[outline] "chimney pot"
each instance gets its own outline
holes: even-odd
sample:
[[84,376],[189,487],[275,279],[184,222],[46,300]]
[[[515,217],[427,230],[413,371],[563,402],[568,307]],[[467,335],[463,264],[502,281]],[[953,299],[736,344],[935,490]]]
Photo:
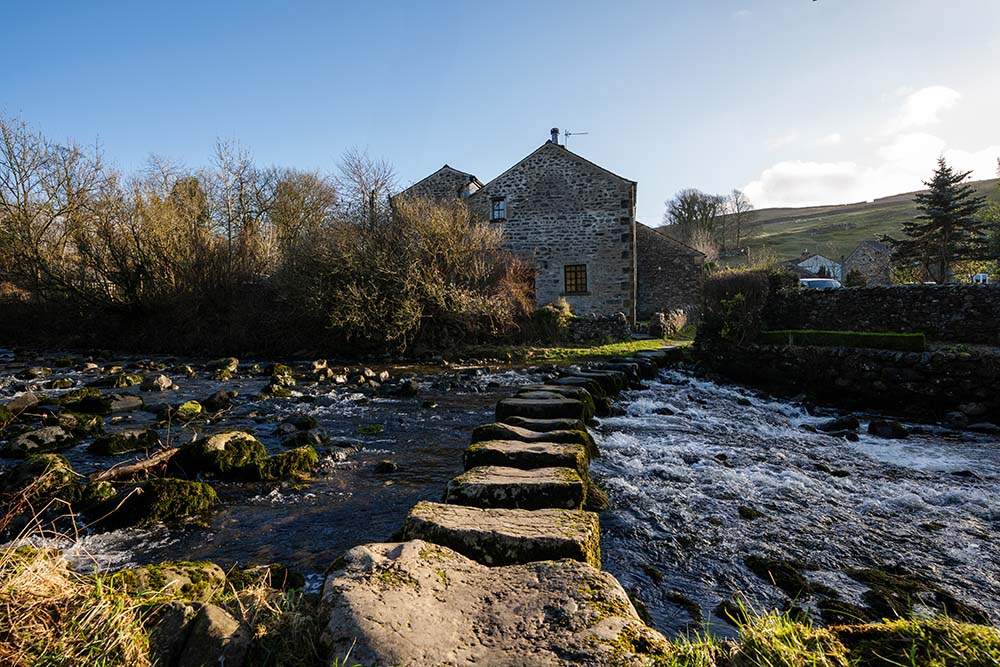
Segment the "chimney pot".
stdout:
[[550,130],[551,140],[553,144],[559,145],[559,136],[560,132],[559,128],[555,127]]

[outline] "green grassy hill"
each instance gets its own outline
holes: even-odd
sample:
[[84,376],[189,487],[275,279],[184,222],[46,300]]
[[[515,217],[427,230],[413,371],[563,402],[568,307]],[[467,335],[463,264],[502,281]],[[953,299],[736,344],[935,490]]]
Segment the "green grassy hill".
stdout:
[[[916,216],[917,212],[913,199],[915,191],[860,203],[817,207],[760,209],[751,228],[749,245],[753,252],[765,248],[781,260],[796,258],[804,251],[820,254],[835,260],[850,253],[863,239],[873,239],[885,234],[898,236],[902,223]],[[979,193],[988,196],[992,202],[1000,202],[999,178],[971,183]]]

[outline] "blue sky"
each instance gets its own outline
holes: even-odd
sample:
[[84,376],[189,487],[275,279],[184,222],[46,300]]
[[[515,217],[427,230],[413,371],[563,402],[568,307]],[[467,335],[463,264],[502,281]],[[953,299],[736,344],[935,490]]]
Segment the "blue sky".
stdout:
[[591,134],[570,139],[569,148],[639,183],[639,218],[658,223],[665,199],[684,186],[719,192],[744,187],[759,206],[854,201],[916,188],[942,153],[980,178],[992,177],[1000,150],[1000,2],[993,0],[725,0],[581,2],[219,2],[121,3],[52,1],[44,3],[12,2],[4,10],[5,38],[1,43],[0,111],[21,116],[53,138],[102,143],[107,156],[125,170],[137,169],[153,153],[196,167],[207,162],[216,138],[237,138],[262,163],[330,171],[344,150],[354,145],[394,163],[403,186],[447,163],[489,180],[542,143],[552,126]]

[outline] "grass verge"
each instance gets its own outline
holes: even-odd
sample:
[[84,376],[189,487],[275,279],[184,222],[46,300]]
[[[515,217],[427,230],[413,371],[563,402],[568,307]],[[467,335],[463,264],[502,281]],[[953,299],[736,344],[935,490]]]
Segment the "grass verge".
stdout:
[[560,346],[544,347],[522,346],[479,346],[464,348],[460,355],[464,357],[475,357],[501,359],[512,363],[567,362],[586,361],[633,355],[640,351],[659,349],[671,342],[661,339],[646,339],[590,346]]

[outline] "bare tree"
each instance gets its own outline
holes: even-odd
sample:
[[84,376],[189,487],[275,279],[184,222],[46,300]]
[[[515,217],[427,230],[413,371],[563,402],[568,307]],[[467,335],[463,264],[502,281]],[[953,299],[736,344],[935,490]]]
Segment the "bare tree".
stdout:
[[672,199],[667,201],[663,224],[673,227],[677,237],[681,238],[692,244],[697,236],[701,242],[710,237],[717,246],[720,240],[720,222],[724,213],[725,199],[721,196],[708,194],[696,189],[686,189],[677,193]]
[[735,232],[735,251],[740,252],[743,237],[743,233],[753,221],[755,214],[754,206],[745,193],[738,189],[733,189],[727,198],[727,217]]
[[389,196],[397,188],[397,178],[393,166],[385,160],[371,158],[368,153],[352,147],[346,151],[341,158],[335,183],[343,210],[347,217],[359,223],[373,227],[389,215]]

